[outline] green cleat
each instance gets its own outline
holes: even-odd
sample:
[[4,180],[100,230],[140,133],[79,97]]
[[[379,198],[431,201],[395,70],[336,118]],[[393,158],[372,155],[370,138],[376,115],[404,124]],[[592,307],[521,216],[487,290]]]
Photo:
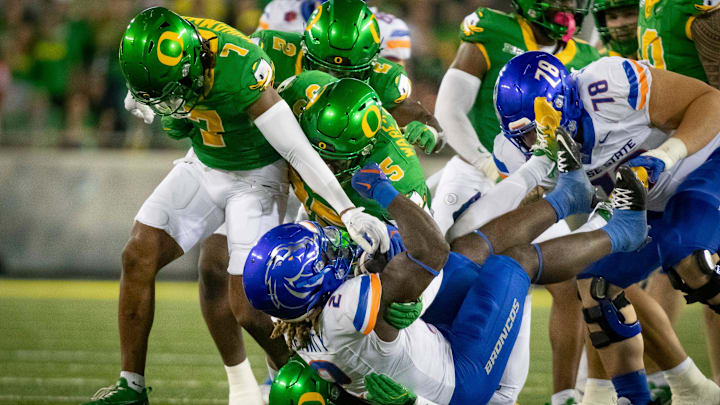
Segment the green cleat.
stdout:
[[80,405],[149,405],[148,394],[151,390],[150,386],[146,388],[141,392],[138,392],[128,386],[126,379],[121,377],[117,380],[115,384],[99,389],[93,396],[90,401]]

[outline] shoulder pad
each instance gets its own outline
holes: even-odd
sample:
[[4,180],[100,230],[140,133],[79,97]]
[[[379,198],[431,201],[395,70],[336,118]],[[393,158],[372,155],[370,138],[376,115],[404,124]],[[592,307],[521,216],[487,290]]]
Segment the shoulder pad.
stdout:
[[497,40],[499,35],[504,35],[503,31],[507,28],[507,24],[517,24],[516,20],[511,15],[498,11],[487,8],[480,8],[466,17],[461,24],[460,31],[460,40],[467,42],[485,42],[489,40]]
[[378,94],[383,105],[387,108],[391,109],[396,104],[400,104],[406,100],[410,95],[412,90],[412,84],[405,70],[401,65],[384,58],[379,58],[373,65],[368,83]]

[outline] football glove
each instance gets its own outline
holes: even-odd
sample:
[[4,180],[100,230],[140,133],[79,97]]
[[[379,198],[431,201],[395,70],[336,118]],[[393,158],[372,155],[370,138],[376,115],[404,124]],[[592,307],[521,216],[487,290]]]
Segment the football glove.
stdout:
[[385,224],[375,217],[363,212],[364,207],[355,207],[345,211],[340,217],[345,226],[350,237],[365,251],[369,253],[373,253],[379,249],[381,253],[387,252],[390,244],[389,238]]
[[409,326],[420,317],[423,307],[421,296],[416,302],[400,303],[393,302],[387,310],[386,310],[383,318],[392,326],[397,329],[403,329]]
[[413,121],[403,128],[403,132],[406,139],[410,144],[415,145],[423,149],[426,154],[430,154],[435,151],[438,152],[444,145],[444,136],[431,126],[422,123],[418,121]]
[[666,166],[662,160],[656,157],[643,154],[632,159],[627,162],[627,165],[630,166],[637,176],[643,183],[646,188],[647,189],[651,188],[657,181],[661,173],[665,170]]
[[129,91],[128,92],[124,100],[125,109],[135,116],[143,120],[147,124],[151,124],[154,119],[154,113],[150,107],[136,101]]
[[392,201],[399,193],[392,185],[377,163],[371,163],[356,171],[351,180],[352,187],[364,198],[373,199],[379,203],[383,208],[387,208]]
[[365,386],[367,390],[367,400],[376,405],[413,405],[418,397],[409,389],[391,379],[385,375],[372,373],[364,377]]

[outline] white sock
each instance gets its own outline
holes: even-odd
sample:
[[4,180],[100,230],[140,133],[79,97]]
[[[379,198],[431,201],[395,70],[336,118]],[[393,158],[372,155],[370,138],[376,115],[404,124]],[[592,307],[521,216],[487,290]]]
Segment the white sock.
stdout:
[[145,379],[143,375],[137,373],[126,371],[121,371],[120,377],[125,378],[128,384],[128,386],[137,392],[141,393],[145,387]]
[[236,366],[225,366],[229,385],[229,405],[263,405],[262,396],[256,380],[253,374],[250,364],[249,359],[247,359]]
[[663,371],[659,371],[651,374],[647,376],[648,383],[649,382],[653,384],[657,387],[661,387],[668,386],[668,384]]
[[573,398],[576,402],[580,402],[580,397],[575,389],[567,389],[556,393],[552,395],[551,400],[551,405],[562,405],[566,403],[568,399]]
[[583,347],[581,358],[578,367],[578,372],[577,372],[575,388],[581,397],[584,393],[584,389],[588,376],[588,370],[587,349]]
[[691,390],[695,386],[703,384],[706,380],[706,378],[703,373],[699,370],[690,357],[688,357],[679,365],[671,369],[664,371],[664,375],[674,396],[676,392],[680,393],[684,391]]
[[617,396],[611,380],[607,380],[591,378],[588,378],[585,385],[583,400],[581,404],[584,405],[613,405],[617,403]]

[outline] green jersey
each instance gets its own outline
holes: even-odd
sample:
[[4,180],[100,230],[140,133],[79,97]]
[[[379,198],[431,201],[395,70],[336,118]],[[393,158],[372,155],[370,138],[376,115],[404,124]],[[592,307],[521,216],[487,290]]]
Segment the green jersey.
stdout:
[[[276,84],[280,83],[292,76],[299,75],[303,70],[303,57],[302,44],[303,36],[299,34],[272,30],[264,30],[253,33],[252,38],[270,57],[274,63]],[[367,82],[377,93],[385,109],[391,109],[396,105],[402,103],[411,93],[411,83],[403,67],[398,64],[384,58],[378,58],[373,67]]]
[[[423,172],[413,147],[405,139],[392,116],[383,108],[381,112],[382,125],[376,135],[377,141],[371,152],[359,165],[362,166],[374,162],[378,164],[397,190],[422,207],[428,206],[430,199]],[[327,73],[316,71],[307,71],[282,83],[278,89],[282,97],[292,106],[304,106],[318,94],[324,86],[338,80]],[[329,224],[342,227],[344,226],[338,214],[291,169],[290,174],[290,181],[298,198],[303,204],[310,218],[323,224]],[[392,219],[388,212],[375,201],[362,198],[352,187],[350,181],[342,181],[341,185],[348,196],[356,206],[365,207],[365,212],[384,220]]]
[[[460,36],[461,41],[475,44],[483,54],[487,65],[487,71],[482,80],[481,86],[473,106],[468,115],[471,122],[481,143],[487,150],[492,152],[494,139],[500,131],[500,126],[495,113],[493,96],[494,86],[500,71],[510,59],[525,52],[539,50],[540,48],[535,39],[529,22],[515,14],[509,14],[486,8],[480,8],[473,13],[466,17],[461,25]],[[572,38],[561,51],[554,55],[572,71],[581,69],[600,57],[596,49],[585,42]]]
[[648,60],[654,68],[669,70],[707,82],[707,77],[692,39],[691,26],[696,16],[709,9],[701,0],[645,0],[641,3],[638,18],[638,37],[642,59]]
[[185,118],[163,117],[162,122],[165,131],[173,139],[190,138],[194,150],[200,161],[209,167],[224,170],[249,170],[265,166],[281,158],[253,123],[247,111],[248,107],[258,99],[266,88],[272,84],[272,63],[268,56],[245,35],[223,23],[214,20],[184,17],[198,27],[199,32],[210,44],[211,50],[216,56],[216,65],[205,75],[210,84],[206,93]]

